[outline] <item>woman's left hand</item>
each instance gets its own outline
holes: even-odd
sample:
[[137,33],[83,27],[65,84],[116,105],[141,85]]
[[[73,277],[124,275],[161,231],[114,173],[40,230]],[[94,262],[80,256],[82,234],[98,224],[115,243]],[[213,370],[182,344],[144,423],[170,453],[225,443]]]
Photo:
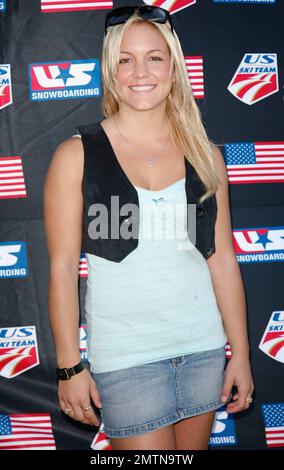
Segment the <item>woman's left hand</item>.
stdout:
[[229,413],[236,413],[248,409],[251,403],[246,400],[251,398],[254,390],[254,386],[250,364],[249,359],[245,359],[237,357],[232,356],[227,365],[225,372],[225,378],[223,387],[222,392],[222,401],[226,402],[230,395],[233,386],[237,387],[237,392],[232,396],[233,401],[227,405],[226,411]]

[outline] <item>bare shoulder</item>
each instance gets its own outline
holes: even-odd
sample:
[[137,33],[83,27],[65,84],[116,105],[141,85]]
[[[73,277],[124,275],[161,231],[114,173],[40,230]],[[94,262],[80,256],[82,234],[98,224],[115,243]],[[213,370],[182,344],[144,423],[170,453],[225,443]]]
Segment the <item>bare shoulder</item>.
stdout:
[[78,268],[78,264],[81,242],[81,226],[83,202],[82,187],[83,163],[83,151],[81,139],[72,137],[60,143],[54,151],[47,173],[44,186],[44,218],[49,252],[53,265],[73,272],[75,278]]
[[60,176],[64,176],[64,181],[68,181],[68,180],[72,182],[81,181],[83,174],[84,154],[83,145],[80,138],[76,137],[70,137],[59,144],[56,148],[52,156],[48,171],[48,177],[54,176],[56,175]]
[[60,161],[64,164],[68,164],[68,166],[76,165],[80,166],[82,164],[84,155],[83,149],[83,145],[80,137],[70,137],[59,144],[56,148],[52,158],[52,161],[56,160],[58,164]]

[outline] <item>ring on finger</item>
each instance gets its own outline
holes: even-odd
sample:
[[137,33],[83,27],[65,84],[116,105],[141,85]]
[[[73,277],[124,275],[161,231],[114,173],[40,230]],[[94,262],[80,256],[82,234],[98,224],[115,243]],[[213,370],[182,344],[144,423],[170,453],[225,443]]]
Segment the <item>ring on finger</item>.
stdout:
[[92,409],[92,406],[89,406],[81,409],[84,411],[87,411]]
[[71,408],[66,408],[64,411],[65,414],[67,415],[74,410]]
[[250,404],[253,402],[253,398],[251,397],[247,397],[246,400],[247,403]]

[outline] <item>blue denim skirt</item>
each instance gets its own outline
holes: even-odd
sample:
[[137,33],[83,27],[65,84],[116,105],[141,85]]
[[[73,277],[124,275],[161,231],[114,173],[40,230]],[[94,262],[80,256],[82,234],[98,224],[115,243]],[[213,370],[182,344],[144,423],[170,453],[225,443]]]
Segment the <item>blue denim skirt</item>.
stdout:
[[225,404],[220,400],[223,385],[226,360],[225,347],[181,356],[114,371],[98,373],[91,373],[101,397],[102,407],[100,411],[106,436],[112,438],[133,436],[158,429],[186,418],[202,414],[219,408]]

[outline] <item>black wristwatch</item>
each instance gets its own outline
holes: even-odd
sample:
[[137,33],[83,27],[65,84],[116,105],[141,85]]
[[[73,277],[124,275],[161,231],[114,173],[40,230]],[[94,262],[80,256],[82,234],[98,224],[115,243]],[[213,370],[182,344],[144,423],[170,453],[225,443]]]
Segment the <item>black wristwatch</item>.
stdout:
[[84,369],[84,365],[82,359],[79,364],[75,365],[74,367],[68,368],[57,368],[56,371],[57,378],[60,380],[68,380],[73,376],[79,373]]

